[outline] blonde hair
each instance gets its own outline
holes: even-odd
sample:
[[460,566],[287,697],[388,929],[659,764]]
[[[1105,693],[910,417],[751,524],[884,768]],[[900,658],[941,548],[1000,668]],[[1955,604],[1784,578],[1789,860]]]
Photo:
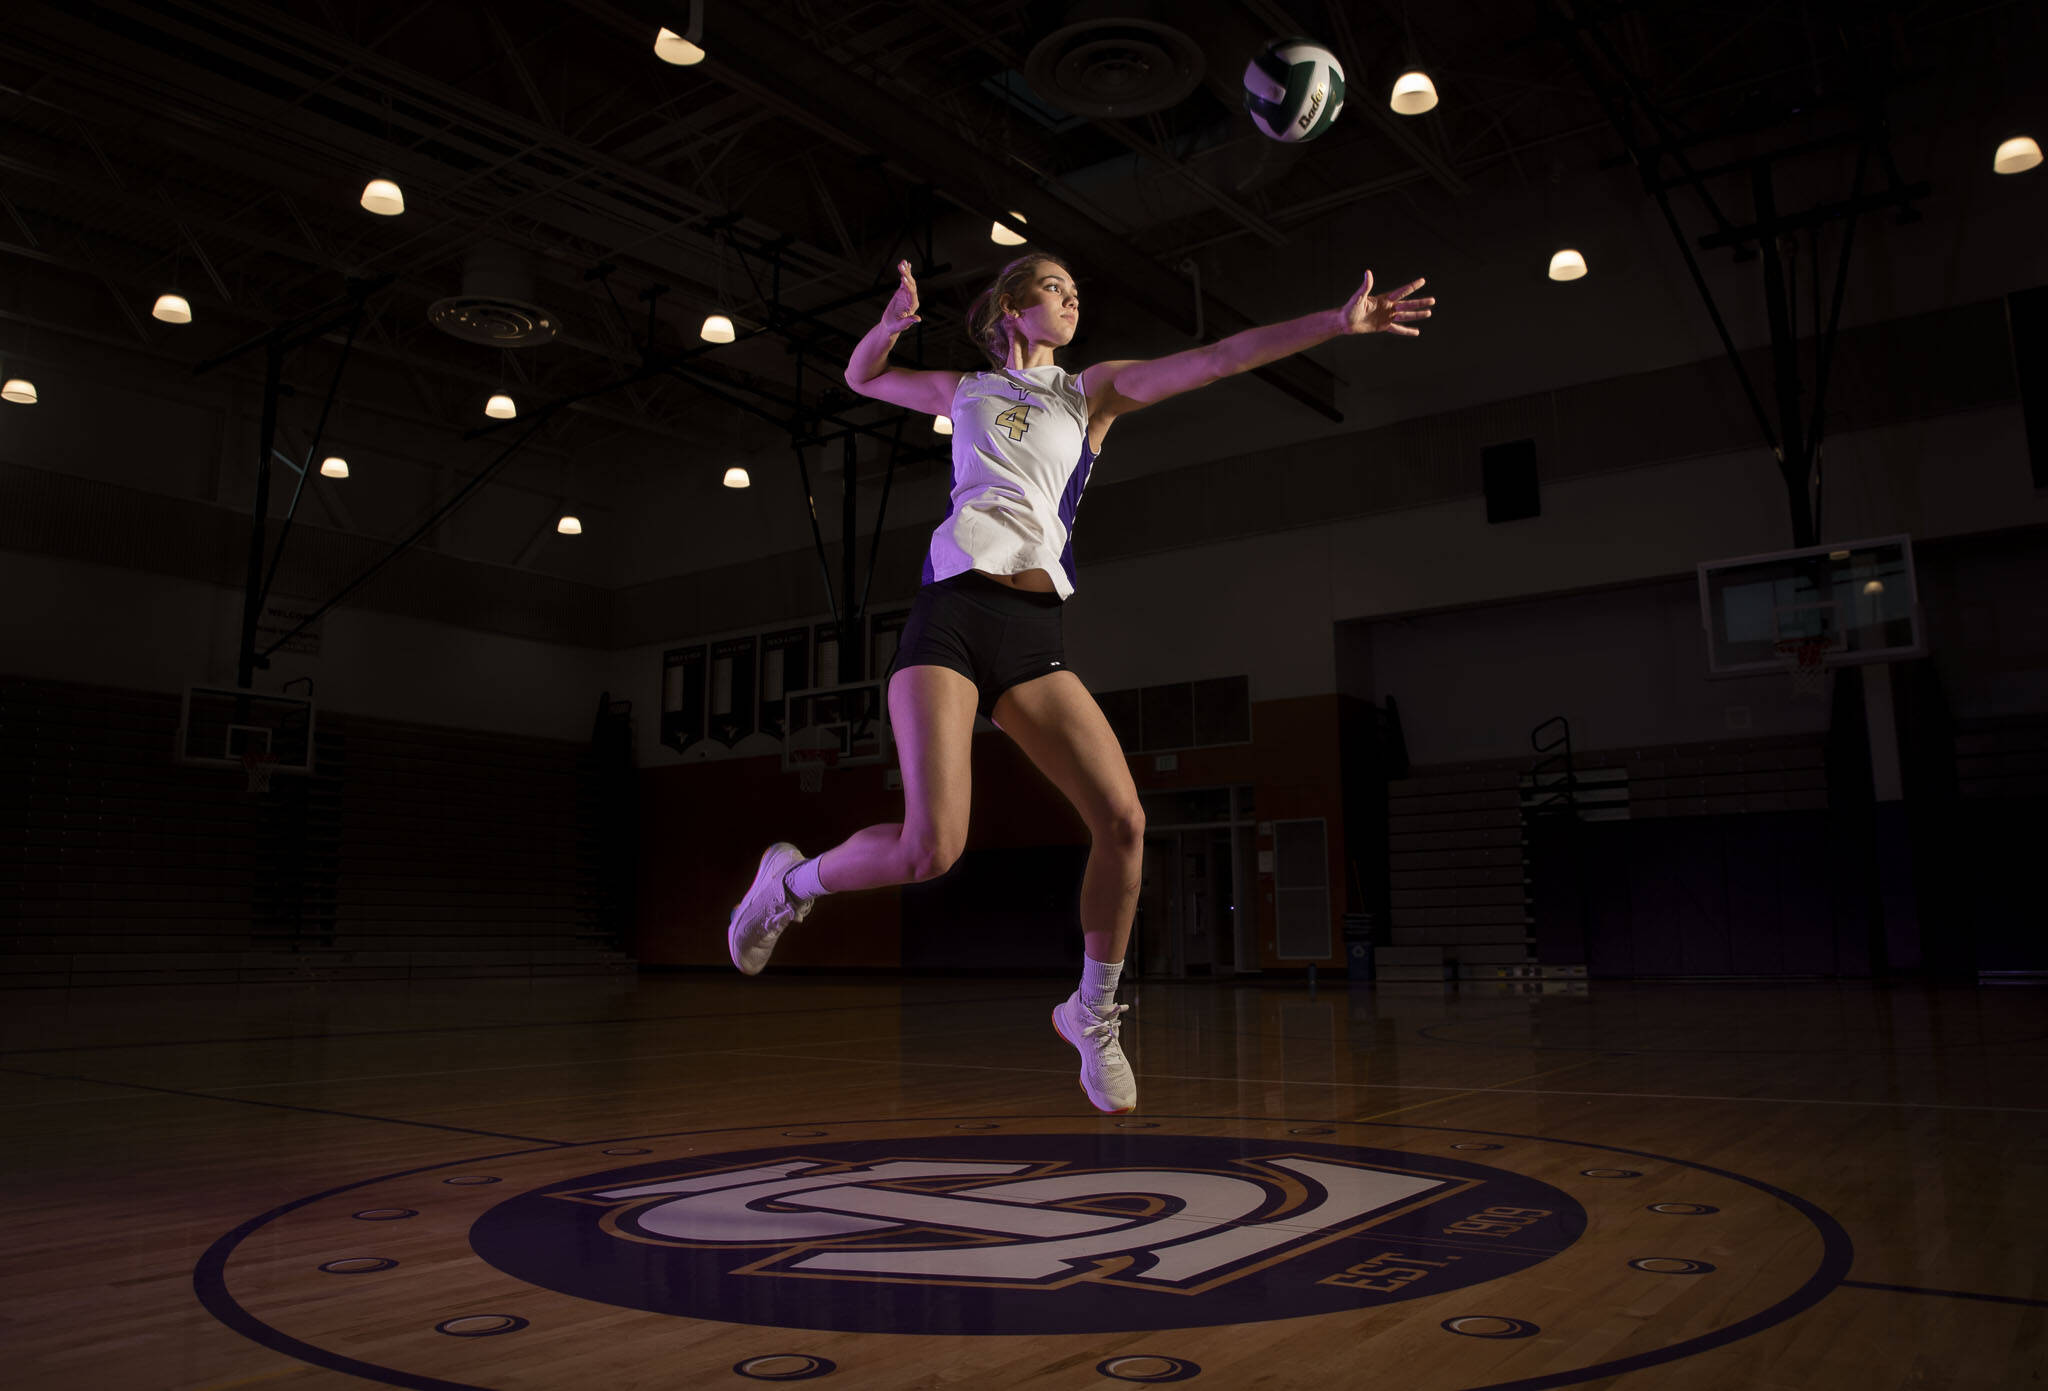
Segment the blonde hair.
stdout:
[[1009,360],[1010,332],[1004,321],[1004,301],[1020,295],[1036,278],[1037,265],[1048,263],[1067,269],[1058,259],[1035,251],[1028,251],[1002,267],[994,279],[971,303],[966,318],[967,331],[970,338],[996,366],[1005,366]]

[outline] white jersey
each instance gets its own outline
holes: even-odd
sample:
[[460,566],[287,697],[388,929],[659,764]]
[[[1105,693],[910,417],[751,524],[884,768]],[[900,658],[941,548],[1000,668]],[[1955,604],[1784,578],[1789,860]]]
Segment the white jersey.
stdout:
[[976,569],[1001,576],[1045,569],[1063,601],[1076,589],[1071,538],[1078,504],[1095,460],[1088,441],[1088,405],[1078,377],[1055,365],[1023,369],[1009,368],[965,374],[956,389],[949,414],[954,424],[952,512],[934,533],[923,576],[927,584]]

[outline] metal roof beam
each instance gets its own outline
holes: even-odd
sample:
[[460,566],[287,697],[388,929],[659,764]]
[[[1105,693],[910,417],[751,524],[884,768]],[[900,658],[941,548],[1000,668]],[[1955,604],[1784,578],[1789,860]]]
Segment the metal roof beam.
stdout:
[[[931,124],[895,96],[873,86],[758,13],[737,5],[720,8],[716,41],[702,70],[856,154],[881,154],[966,206],[994,219],[1014,210],[1024,212],[1034,233],[1086,263],[1097,276],[1116,282],[1122,293],[1166,322],[1191,333],[1196,325],[1192,290],[1186,278],[1130,245],[1129,241],[1025,178],[1004,158]],[[1343,419],[1336,405],[1336,377],[1314,361],[1298,355],[1256,370],[1256,375],[1332,421]],[[674,0],[577,0],[581,6],[629,33],[650,32],[673,17]],[[1212,296],[1204,296],[1204,319],[1222,335],[1253,325],[1254,319]]]

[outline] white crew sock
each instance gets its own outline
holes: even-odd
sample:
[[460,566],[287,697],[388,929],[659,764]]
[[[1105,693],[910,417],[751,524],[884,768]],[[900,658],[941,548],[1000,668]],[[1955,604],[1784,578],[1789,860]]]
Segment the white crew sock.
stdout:
[[1102,963],[1084,955],[1084,966],[1079,993],[1084,1003],[1097,1014],[1105,1012],[1114,1002],[1114,998],[1123,963]]
[[814,857],[804,861],[786,873],[783,881],[786,892],[794,899],[805,900],[814,900],[830,892],[822,883],[820,877],[820,864],[822,857]]

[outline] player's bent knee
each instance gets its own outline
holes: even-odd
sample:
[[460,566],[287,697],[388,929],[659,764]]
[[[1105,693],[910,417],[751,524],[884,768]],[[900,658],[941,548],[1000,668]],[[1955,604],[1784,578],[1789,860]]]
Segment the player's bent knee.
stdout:
[[1146,822],[1142,808],[1135,802],[1126,807],[1116,809],[1093,831],[1095,843],[1119,852],[1134,855],[1142,853]]
[[957,861],[964,847],[948,841],[932,839],[906,842],[905,850],[908,873],[912,882],[924,882],[940,877],[949,871]]

